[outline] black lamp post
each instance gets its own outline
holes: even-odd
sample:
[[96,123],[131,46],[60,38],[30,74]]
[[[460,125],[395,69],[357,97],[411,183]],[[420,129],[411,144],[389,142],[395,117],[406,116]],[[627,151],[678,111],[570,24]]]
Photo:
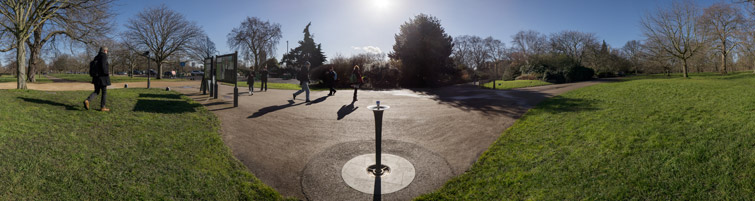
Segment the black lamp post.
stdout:
[[151,73],[151,64],[149,55],[149,51],[145,51],[143,54],[147,59],[148,67],[147,72],[148,76],[148,80],[147,87],[148,89],[151,88],[151,83],[150,79]]

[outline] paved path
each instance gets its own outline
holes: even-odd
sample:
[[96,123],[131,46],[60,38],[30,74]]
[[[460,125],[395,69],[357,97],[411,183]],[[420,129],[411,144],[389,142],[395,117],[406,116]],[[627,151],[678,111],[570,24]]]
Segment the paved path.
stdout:
[[[54,82],[52,83],[27,83],[27,88],[29,89],[45,91],[62,91],[85,90],[94,90],[94,86],[90,83],[82,82]],[[151,87],[156,88],[174,87],[189,86],[198,86],[200,83],[200,81],[185,81],[175,82],[155,81],[151,81]],[[141,82],[136,82],[114,83],[110,86],[108,86],[109,89],[116,88],[123,88],[127,83],[130,88],[146,88],[148,82],[145,81]],[[18,83],[14,82],[8,82],[4,83],[0,83],[0,89],[16,89]]]
[[341,168],[349,159],[362,154],[374,153],[374,120],[372,112],[365,108],[378,100],[385,105],[390,105],[391,109],[385,112],[383,127],[384,153],[397,155],[407,159],[414,164],[417,176],[409,186],[399,191],[382,196],[386,200],[408,200],[441,187],[447,180],[465,172],[488,147],[499,137],[501,133],[530,108],[545,99],[571,90],[599,83],[599,81],[543,86],[513,90],[487,90],[465,85],[436,89],[372,91],[359,91],[359,101],[351,103],[353,91],[340,90],[335,96],[327,96],[327,91],[311,92],[312,103],[304,103],[304,93],[292,101],[291,90],[270,90],[266,92],[256,92],[252,97],[242,89],[238,108],[232,108],[232,86],[221,86],[219,99],[209,99],[207,95],[198,95],[198,88],[175,88],[202,103],[221,119],[222,138],[233,153],[257,177],[284,195],[311,200],[369,200],[372,196],[347,187],[340,176]]
[[55,77],[48,75],[44,75],[45,77],[55,83],[63,83],[76,82],[74,81],[68,80],[60,78]]

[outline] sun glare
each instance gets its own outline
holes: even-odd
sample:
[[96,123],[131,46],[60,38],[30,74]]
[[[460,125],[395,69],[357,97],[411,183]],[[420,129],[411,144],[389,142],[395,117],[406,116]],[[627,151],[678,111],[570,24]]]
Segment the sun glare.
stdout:
[[371,0],[373,1],[373,5],[379,9],[385,9],[390,6],[390,4],[389,0]]

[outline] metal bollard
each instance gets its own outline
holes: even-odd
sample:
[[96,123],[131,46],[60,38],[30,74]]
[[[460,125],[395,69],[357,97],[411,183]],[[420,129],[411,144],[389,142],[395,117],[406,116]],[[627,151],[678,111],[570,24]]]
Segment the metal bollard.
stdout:
[[381,106],[379,101],[376,102],[377,105],[370,106],[366,107],[371,110],[372,110],[375,118],[376,140],[376,164],[373,173],[375,176],[375,183],[373,196],[373,200],[381,200],[381,177],[383,174],[383,166],[381,162],[382,146],[381,147],[382,141],[382,119],[384,111],[391,107],[385,105]]

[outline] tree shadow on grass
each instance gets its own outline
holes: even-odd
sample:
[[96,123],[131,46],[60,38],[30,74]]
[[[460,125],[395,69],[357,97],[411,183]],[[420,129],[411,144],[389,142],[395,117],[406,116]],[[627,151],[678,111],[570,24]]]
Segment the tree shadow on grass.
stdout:
[[79,110],[74,106],[56,102],[48,100],[46,100],[31,98],[19,97],[19,99],[21,99],[27,102],[29,102],[39,104],[45,104],[55,106],[61,106],[66,108],[66,110]]
[[545,101],[540,104],[536,107],[538,112],[545,112],[553,114],[563,113],[570,112],[574,112],[591,111],[598,110],[598,108],[594,107],[596,100],[581,99],[573,98],[567,98],[560,96],[556,96]]
[[139,99],[135,105],[133,111],[154,113],[173,114],[190,112],[194,112],[197,110],[194,108],[202,106],[200,104],[194,103],[194,104],[181,100],[182,101],[172,100],[161,100],[143,99]]
[[337,120],[341,120],[342,119],[346,116],[357,110],[360,107],[354,107],[354,102],[351,102],[351,104],[342,106],[337,113],[338,117]]
[[283,105],[278,105],[262,108],[258,111],[246,118],[256,118],[264,115],[268,113],[295,106],[299,105],[304,104],[303,102],[301,103],[294,104],[294,101],[292,100],[288,100],[288,103]]
[[172,99],[181,99],[181,95],[177,94],[145,94],[143,93],[138,95],[140,96],[138,97],[143,98],[155,98]]

